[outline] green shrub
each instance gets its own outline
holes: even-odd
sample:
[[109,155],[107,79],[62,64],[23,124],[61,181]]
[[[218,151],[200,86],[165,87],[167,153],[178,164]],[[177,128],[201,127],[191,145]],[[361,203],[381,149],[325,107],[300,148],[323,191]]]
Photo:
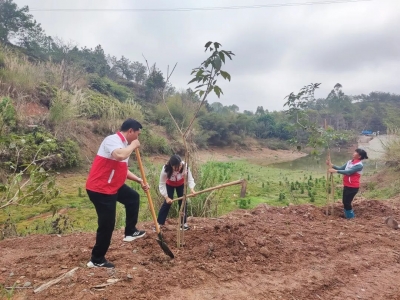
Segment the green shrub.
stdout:
[[133,118],[139,120],[143,119],[140,105],[133,101],[126,101],[124,104],[113,98],[96,92],[90,91],[87,93],[85,93],[84,100],[81,104],[79,110],[80,115],[85,116],[90,119],[98,119],[105,118],[109,120],[120,120],[129,118]]
[[290,145],[285,141],[277,139],[268,139],[266,143],[267,147],[272,150],[290,150]]
[[0,134],[2,134],[6,126],[12,128],[16,125],[16,112],[11,99],[6,97],[1,100],[0,101]]
[[156,134],[150,130],[146,128],[145,128],[141,131],[140,140],[142,145],[143,151],[145,151],[148,153],[169,154],[171,153],[171,149],[166,139]]
[[134,94],[130,89],[125,86],[119,84],[106,77],[101,77],[97,75],[89,75],[89,87],[93,90],[97,91],[105,95],[112,96],[123,102],[129,99],[134,99]]
[[0,158],[4,165],[4,164],[16,166],[17,168],[25,166],[29,164],[33,161],[36,161],[36,164],[41,164],[46,169],[58,169],[78,166],[80,163],[79,148],[76,143],[68,139],[64,141],[58,140],[48,132],[43,129],[39,128],[30,133],[20,134],[8,134],[10,135],[0,137]]
[[56,87],[52,86],[45,82],[41,82],[36,88],[36,93],[38,98],[40,102],[41,103],[48,108],[50,108],[53,99],[57,97],[58,90]]

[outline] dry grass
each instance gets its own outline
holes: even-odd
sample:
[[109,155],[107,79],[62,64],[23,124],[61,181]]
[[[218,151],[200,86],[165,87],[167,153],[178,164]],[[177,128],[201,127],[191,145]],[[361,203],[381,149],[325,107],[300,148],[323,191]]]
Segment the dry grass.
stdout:
[[5,47],[0,47],[2,69],[0,67],[0,94],[12,96],[14,98],[16,93],[34,94],[36,88],[41,82],[45,82],[60,89],[64,89],[69,90],[75,88],[81,88],[87,85],[84,72],[73,65],[68,65],[64,63],[56,64],[50,61],[44,62],[30,62],[27,57],[16,53],[13,51]]

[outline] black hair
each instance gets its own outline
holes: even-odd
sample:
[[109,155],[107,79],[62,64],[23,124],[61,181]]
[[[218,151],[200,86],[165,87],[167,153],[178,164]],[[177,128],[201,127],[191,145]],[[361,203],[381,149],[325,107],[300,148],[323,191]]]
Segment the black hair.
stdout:
[[360,155],[360,159],[362,160],[364,159],[368,159],[367,152],[365,150],[358,148],[354,151],[356,152]]
[[125,132],[129,130],[130,129],[134,129],[132,130],[137,131],[142,128],[142,125],[137,121],[131,118],[125,120],[121,126],[120,131]]
[[[180,156],[175,154],[176,155],[172,155],[167,163],[166,165],[165,163],[164,169],[167,174],[167,178],[170,179],[172,175],[173,171],[173,167],[181,164],[182,160]],[[180,172],[182,173],[183,171],[183,167]]]

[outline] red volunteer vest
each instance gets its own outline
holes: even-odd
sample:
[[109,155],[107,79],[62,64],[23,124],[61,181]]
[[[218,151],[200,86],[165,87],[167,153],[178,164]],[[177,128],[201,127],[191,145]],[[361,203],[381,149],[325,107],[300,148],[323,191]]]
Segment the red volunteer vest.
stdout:
[[[118,161],[114,159],[111,155],[111,153],[107,153],[104,148],[105,142],[108,137],[103,141],[100,147],[98,152],[94,160],[90,171],[88,177],[86,184],[86,189],[95,192],[111,195],[116,194],[121,186],[125,183],[127,177],[128,167],[128,159],[124,161]],[[120,145],[114,145],[120,148],[126,148],[126,140],[124,136],[119,132],[115,135],[118,135],[120,139]]]

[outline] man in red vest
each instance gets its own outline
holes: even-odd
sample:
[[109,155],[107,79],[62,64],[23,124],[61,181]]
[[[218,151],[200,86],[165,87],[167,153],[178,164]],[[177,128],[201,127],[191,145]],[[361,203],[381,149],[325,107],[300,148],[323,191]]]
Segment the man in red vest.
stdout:
[[138,140],[142,126],[139,122],[133,119],[127,119],[122,125],[119,132],[106,137],[101,144],[97,154],[93,162],[86,184],[86,190],[91,201],[94,205],[98,216],[98,227],[96,237],[96,242],[92,250],[91,260],[87,264],[88,267],[99,267],[114,268],[114,264],[106,260],[105,255],[109,247],[116,220],[116,201],[120,202],[125,206],[126,216],[125,237],[123,241],[130,242],[141,237],[145,236],[145,231],[137,230],[136,225],[138,220],[139,204],[140,197],[137,192],[125,184],[126,179],[132,180],[141,184],[143,190],[148,190],[149,186],[144,184],[143,180],[128,170],[128,161],[131,154],[140,144]]

